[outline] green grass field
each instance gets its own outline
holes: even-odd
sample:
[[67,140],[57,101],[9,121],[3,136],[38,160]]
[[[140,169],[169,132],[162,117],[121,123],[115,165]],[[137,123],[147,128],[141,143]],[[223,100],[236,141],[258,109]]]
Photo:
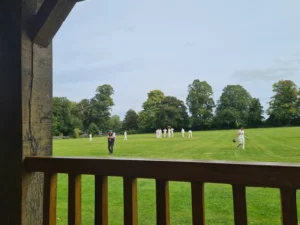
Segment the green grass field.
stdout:
[[[106,138],[96,138],[90,143],[88,139],[53,140],[54,156],[77,156],[110,157],[154,158],[171,159],[221,160],[240,161],[287,162],[300,162],[300,128],[253,129],[246,130],[246,134],[249,138],[246,142],[246,150],[236,150],[235,145],[232,141],[236,131],[219,131],[193,132],[193,139],[183,138],[179,133],[175,133],[175,137],[170,139],[166,138],[156,139],[155,134],[141,135],[129,135],[127,141],[123,141],[123,136],[118,136],[115,145],[115,153],[112,157],[108,155]],[[280,225],[280,201],[278,189],[260,188],[247,188],[248,222],[252,225]],[[233,224],[233,206],[231,186],[219,184],[205,184],[205,197],[206,219],[208,225],[227,225]],[[191,206],[190,183],[170,182],[171,225],[191,225]],[[156,225],[155,212],[155,185],[154,180],[139,179],[138,184],[139,225]],[[123,225],[123,187],[121,178],[109,177],[109,225]],[[83,176],[82,185],[82,199],[83,225],[92,225],[94,217],[94,181],[92,176]],[[58,184],[58,204],[57,209],[58,225],[67,225],[67,175],[60,174]],[[300,199],[298,195],[298,204],[300,204]]]

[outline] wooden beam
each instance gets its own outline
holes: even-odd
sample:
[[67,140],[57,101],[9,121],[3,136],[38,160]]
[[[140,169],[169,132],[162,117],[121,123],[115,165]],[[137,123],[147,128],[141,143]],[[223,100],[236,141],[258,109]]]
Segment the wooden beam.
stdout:
[[247,218],[247,214],[246,195],[246,187],[241,185],[232,185],[233,194],[234,212],[234,219],[235,225],[247,225],[248,223]]
[[159,225],[170,225],[170,209],[169,190],[169,182],[165,180],[156,180],[156,224]]
[[75,0],[45,0],[35,16],[34,17],[30,26],[30,35],[34,43],[35,43],[43,47],[47,47],[52,40],[67,17],[73,8],[77,1]]
[[27,157],[25,160],[25,169],[29,172],[71,173],[86,174],[95,174],[105,176],[113,176],[145,178],[172,181],[199,182],[216,183],[220,183],[236,185],[243,185],[249,187],[260,187],[289,188],[300,189],[300,182],[298,175],[300,172],[300,164],[253,162],[246,163],[242,162],[207,161],[189,160],[171,160],[120,158],[106,158],[64,157]]
[[96,175],[95,178],[95,213],[94,224],[96,225],[100,224],[103,225],[108,225],[108,177],[104,176],[100,176]]
[[81,225],[82,223],[82,218],[81,199],[82,199],[81,192],[82,194],[81,187],[81,175],[71,174],[69,174],[68,193],[68,224],[71,225]]
[[50,174],[46,173],[45,175],[44,173],[44,189],[43,208],[43,225],[56,225],[56,221],[57,219],[56,215],[57,205],[57,174]]
[[0,99],[1,105],[0,116],[1,126],[0,159],[0,179],[1,183],[0,188],[0,218],[1,224],[21,224],[21,197],[22,193],[21,186],[21,173],[22,147],[22,127],[21,82],[21,28],[21,1],[12,0],[10,1],[0,1],[0,15],[1,27],[0,44],[1,48],[0,55]]
[[282,221],[282,225],[296,225],[298,224],[297,207],[297,193],[296,195],[297,190],[292,188],[283,188],[281,189],[280,190],[281,197],[281,201]]
[[193,225],[205,225],[205,212],[204,199],[205,201],[204,192],[204,183],[200,182],[191,182],[191,188],[192,206],[192,217]]
[[123,183],[124,191],[123,189],[124,201],[124,225],[138,225],[138,211],[137,192],[137,180],[136,178],[126,177],[123,179]]
[[0,224],[40,225],[43,224],[43,211],[44,175],[40,173],[26,173],[23,169],[23,159],[28,156],[39,156],[52,155],[52,134],[51,130],[52,122],[52,47],[51,42],[47,48],[42,48],[32,43],[31,39],[28,35],[28,25],[38,8],[43,2],[43,0],[8,0],[4,1],[0,0],[0,19],[1,23],[0,48],[0,100],[1,104],[0,117],[1,124],[0,163],[1,167],[0,174],[0,209]]

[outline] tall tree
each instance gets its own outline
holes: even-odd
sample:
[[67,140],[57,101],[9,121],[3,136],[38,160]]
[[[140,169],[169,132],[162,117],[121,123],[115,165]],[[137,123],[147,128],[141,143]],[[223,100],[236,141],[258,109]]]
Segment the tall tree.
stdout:
[[113,115],[109,120],[108,126],[109,124],[109,129],[114,131],[116,132],[120,132],[122,127],[122,122],[119,116],[117,115]]
[[156,89],[156,90],[149,91],[147,100],[143,103],[143,110],[139,113],[138,122],[139,127],[143,129],[155,129],[156,127],[156,122],[157,118],[156,116],[158,112],[162,101],[165,97],[164,93],[161,91]]
[[151,109],[151,108],[147,110],[143,110],[138,113],[138,127],[142,129],[143,130],[148,130],[146,131],[152,130],[156,128],[156,116],[157,110],[155,109]]
[[158,108],[160,105],[162,101],[165,97],[164,93],[160,90],[156,89],[151,91],[147,94],[148,96],[147,100],[143,103],[143,109],[146,110],[153,108]]
[[99,134],[99,129],[95,123],[91,123],[88,128],[88,133],[93,135],[97,134],[95,135]]
[[53,100],[53,120],[54,122],[53,127],[53,131],[54,135],[61,135],[59,134],[67,135],[72,134],[74,128],[72,122],[71,107],[71,103],[67,98],[63,97],[54,97]]
[[144,102],[143,106],[143,110],[139,113],[138,122],[139,127],[146,130],[152,130],[160,127],[161,128],[171,126],[175,128],[180,126],[184,126],[184,127],[188,126],[189,121],[188,118],[187,109],[183,102],[175,97],[171,96],[165,96],[164,93],[159,90],[154,90],[148,93],[148,99]]
[[274,120],[279,120],[282,124],[283,125],[289,125],[294,120],[298,117],[299,109],[297,105],[300,97],[299,92],[296,85],[293,81],[289,80],[281,80],[273,84],[273,91],[275,94],[271,97],[271,101],[269,103],[269,107],[267,111],[267,115],[273,116]]
[[213,91],[211,86],[205,81],[201,81],[197,79],[193,81],[193,83],[188,86],[188,95],[186,101],[188,107],[191,114],[191,118],[192,126],[203,127],[208,127],[212,124],[213,114],[213,109],[215,105],[213,98]]
[[91,117],[91,109],[92,109],[90,100],[88,99],[83,99],[77,104],[73,110],[74,114],[82,121],[83,125],[83,129],[86,130],[87,130],[92,122]]
[[162,101],[158,111],[156,115],[157,120],[156,121],[156,127],[165,128],[169,126],[174,127],[172,128],[187,127],[189,124],[189,120],[186,107],[184,104],[184,102],[172,96],[166,96]]
[[257,98],[253,98],[251,102],[251,105],[249,110],[248,125],[249,126],[254,127],[258,127],[262,125],[264,117],[261,115],[264,113],[263,106],[261,104],[259,99]]
[[85,130],[84,129],[83,120],[80,118],[77,106],[78,104],[77,102],[71,101],[70,100],[70,105],[71,117],[73,118],[71,118],[73,126],[74,127],[79,129],[79,131]]
[[298,98],[296,104],[297,111],[297,115],[295,120],[293,124],[294,125],[295,125],[299,126],[300,124],[300,88],[299,86],[298,94]]
[[222,94],[218,102],[216,110],[216,121],[218,121],[218,126],[225,127],[235,127],[241,125],[246,126],[248,121],[249,116],[249,112],[252,102],[252,98],[248,91],[244,89],[241,85],[227,85],[223,90]]
[[138,128],[138,114],[133,110],[131,109],[127,111],[125,117],[123,121],[123,129],[126,130],[137,130]]
[[114,93],[114,91],[111,85],[105,84],[101,86],[100,86],[96,89],[96,93],[94,97],[92,98],[90,102],[91,106],[90,119],[91,117],[90,122],[94,122],[99,128],[101,130],[106,131],[109,127],[109,118],[110,120],[112,106],[114,106],[114,102],[113,101],[112,96]]

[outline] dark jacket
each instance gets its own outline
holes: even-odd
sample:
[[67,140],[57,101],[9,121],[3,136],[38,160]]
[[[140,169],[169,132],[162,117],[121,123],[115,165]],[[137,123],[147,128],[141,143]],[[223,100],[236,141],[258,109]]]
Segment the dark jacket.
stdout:
[[115,140],[113,136],[113,132],[109,132],[108,135],[108,142],[114,142]]

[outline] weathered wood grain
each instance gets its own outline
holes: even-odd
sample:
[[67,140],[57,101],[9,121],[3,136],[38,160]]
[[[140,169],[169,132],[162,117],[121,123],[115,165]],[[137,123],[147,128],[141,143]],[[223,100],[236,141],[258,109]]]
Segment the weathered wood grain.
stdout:
[[[22,61],[21,66],[22,86],[20,87],[22,92],[22,137],[23,143],[22,156],[23,160],[27,156],[47,156],[52,155],[52,116],[50,116],[52,107],[52,46],[51,42],[47,48],[42,48],[34,44],[29,36],[28,29],[28,25],[32,17],[38,10],[43,1],[41,0],[22,0],[22,21],[21,54]],[[41,225],[43,221],[43,195],[44,189],[43,185],[44,175],[40,173],[24,173],[22,184],[22,220],[23,224]],[[48,119],[41,121],[44,116],[43,112],[50,112]]]
[[[36,13],[43,0],[12,0],[8,1],[0,1],[0,18],[1,24],[0,47],[0,96],[1,108],[0,112],[1,124],[0,161],[1,171],[0,180],[6,183],[0,187],[0,197],[1,201],[0,220],[2,225],[11,224],[42,225],[43,207],[44,177],[43,173],[28,173],[23,171],[23,159],[28,156],[36,155],[43,156],[52,154],[51,108],[52,106],[52,46],[50,41],[49,47],[43,49],[33,44],[28,34],[28,24],[33,15]],[[42,107],[44,112],[49,112],[49,118],[40,122],[44,115],[41,109]]]

